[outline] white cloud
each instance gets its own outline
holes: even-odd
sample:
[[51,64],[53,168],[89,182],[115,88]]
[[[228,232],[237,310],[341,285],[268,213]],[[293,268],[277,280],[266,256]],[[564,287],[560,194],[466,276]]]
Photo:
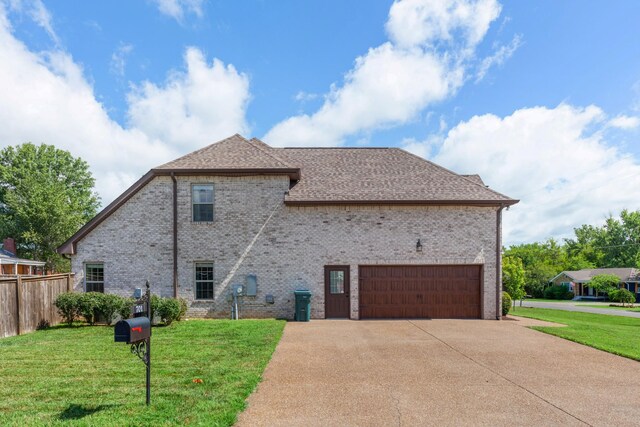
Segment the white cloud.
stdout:
[[161,13],[173,18],[178,22],[182,23],[186,14],[191,13],[200,18],[203,16],[203,11],[202,7],[204,0],[152,0],[156,5]]
[[[401,1],[395,1],[390,10],[389,17],[386,27],[392,41],[400,47],[431,46],[443,42],[463,41],[467,47],[474,47],[483,39],[492,21],[496,19],[500,13],[501,9],[500,5],[494,0],[480,0],[476,1],[460,0],[405,0]],[[465,37],[456,36],[457,32],[462,32]]]
[[472,57],[473,49],[483,38],[490,24],[499,15],[500,7],[495,0],[453,0],[448,2],[425,0],[405,0],[396,2],[391,6],[387,27],[390,41],[373,48],[355,60],[355,65],[345,76],[342,86],[333,85],[319,110],[312,114],[303,114],[291,117],[274,126],[263,139],[270,143],[278,146],[291,145],[324,146],[339,145],[346,136],[390,126],[406,123],[414,119],[428,105],[447,98],[463,84],[467,61]]
[[124,76],[125,72],[126,65],[126,61],[128,56],[133,50],[133,45],[126,43],[120,43],[117,49],[112,53],[110,67],[111,72],[119,76]]
[[[231,98],[246,100],[248,96],[248,84],[245,77],[237,74],[233,68],[216,60],[210,68],[199,51],[190,48],[186,55],[187,68],[185,72],[174,72],[164,88],[146,82],[131,95],[130,113],[132,126],[124,127],[112,120],[96,97],[81,68],[68,53],[58,49],[49,52],[35,53],[14,37],[4,8],[0,2],[0,80],[2,87],[0,102],[0,147],[28,142],[52,144],[86,160],[96,178],[96,188],[105,203],[109,202],[150,168],[159,165],[203,144],[203,137],[208,143],[245,129],[243,102]],[[193,124],[202,134],[190,141],[187,124]],[[172,126],[185,130],[187,135],[167,134],[166,129]],[[209,121],[203,125],[191,115],[199,115]],[[144,114],[157,115],[157,120]]]
[[522,44],[522,37],[519,35],[515,35],[511,42],[507,45],[503,45],[498,48],[493,55],[483,59],[478,70],[476,78],[476,83],[483,80],[490,68],[494,66],[499,66],[503,65],[505,61],[509,59]]
[[218,139],[237,133],[247,133],[249,128],[245,120],[246,109],[249,99],[249,79],[245,74],[237,72],[233,65],[226,65],[216,58],[209,67],[201,51],[195,48],[188,48],[185,54],[186,72],[173,72],[162,87],[149,82],[145,82],[134,88],[128,97],[129,106],[128,117],[129,125],[143,132],[148,136],[166,142],[182,151],[199,148]]
[[319,95],[314,93],[310,93],[302,91],[299,91],[294,97],[295,100],[299,102],[305,102],[315,100]]
[[606,114],[596,106],[580,108],[563,104],[555,108],[538,107],[521,109],[504,118],[489,114],[475,117],[459,124],[449,131],[434,161],[460,173],[479,173],[485,182],[497,190],[522,201],[510,209],[504,218],[505,243],[531,242],[551,237],[569,237],[574,227],[601,222],[610,212],[617,212],[623,208],[636,209],[640,208],[637,190],[640,186],[640,165],[632,156],[619,152],[606,137]]
[[9,8],[14,11],[20,13],[25,13],[39,26],[46,32],[53,42],[57,45],[59,44],[59,39],[53,28],[51,15],[44,5],[41,0],[10,0],[8,3]]
[[639,117],[620,115],[608,121],[608,126],[611,127],[625,130],[636,129],[640,124],[640,119]]

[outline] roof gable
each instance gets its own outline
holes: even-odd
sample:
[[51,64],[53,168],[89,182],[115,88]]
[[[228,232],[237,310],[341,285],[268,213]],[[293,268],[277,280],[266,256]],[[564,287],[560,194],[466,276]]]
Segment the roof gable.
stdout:
[[157,170],[229,170],[284,169],[296,169],[273,155],[267,145],[256,140],[248,140],[237,134],[228,138],[210,145],[155,168]]

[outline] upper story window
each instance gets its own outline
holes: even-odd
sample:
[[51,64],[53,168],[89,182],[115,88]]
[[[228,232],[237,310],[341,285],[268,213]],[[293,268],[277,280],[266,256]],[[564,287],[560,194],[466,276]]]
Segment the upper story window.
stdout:
[[85,264],[85,292],[100,292],[104,293],[104,265],[100,263]]
[[213,184],[194,184],[192,187],[192,202],[193,222],[213,222],[213,196],[214,188]]

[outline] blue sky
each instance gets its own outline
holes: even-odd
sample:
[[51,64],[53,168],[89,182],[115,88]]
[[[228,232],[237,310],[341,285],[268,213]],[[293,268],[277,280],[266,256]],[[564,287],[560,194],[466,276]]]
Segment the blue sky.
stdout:
[[176,0],[88,2],[10,1],[0,2],[0,88],[5,95],[0,100],[0,147],[30,141],[54,144],[88,160],[97,179],[97,188],[105,205],[151,167],[237,132],[280,146],[310,145],[399,146],[461,173],[479,173],[490,187],[523,201],[504,216],[506,243],[565,237],[583,223],[601,223],[607,215],[639,208],[640,160],[640,3],[636,1],[598,2],[569,1],[421,0],[352,2],[338,1],[232,1]]

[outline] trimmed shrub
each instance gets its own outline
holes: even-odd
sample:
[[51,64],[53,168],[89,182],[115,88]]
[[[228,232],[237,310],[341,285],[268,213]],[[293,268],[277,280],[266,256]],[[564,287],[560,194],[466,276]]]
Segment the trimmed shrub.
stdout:
[[134,302],[135,304],[135,300],[136,299],[132,298],[121,297],[120,304],[119,309],[118,307],[117,313],[121,318],[122,319],[126,319],[130,317],[132,313]]
[[566,285],[553,285],[546,288],[544,292],[544,298],[548,299],[565,300],[569,300],[574,298],[574,293],[570,291],[569,287]]
[[54,303],[56,307],[58,312],[63,318],[64,322],[71,325],[76,317],[79,316],[79,299],[82,294],[68,292],[58,295]]
[[96,296],[97,304],[95,315],[95,320],[99,319],[103,321],[108,325],[112,324],[114,317],[119,311],[122,306],[122,301],[124,298],[117,295],[111,294],[100,294]]
[[153,322],[154,317],[157,315],[163,303],[163,298],[160,297],[156,295],[151,295],[151,307],[150,320]]
[[510,295],[506,292],[502,291],[502,315],[505,316],[509,313],[512,303],[512,299]]
[[165,298],[160,300],[160,304],[157,309],[157,313],[160,318],[165,325],[169,325],[180,316],[181,308],[180,301],[176,299],[170,298]]
[[91,325],[94,325],[97,319],[96,318],[97,310],[100,303],[100,299],[103,294],[96,292],[88,292],[86,293],[79,294],[80,296],[78,304],[78,309],[80,314],[85,320],[85,321]]
[[178,301],[180,305],[180,311],[178,317],[174,320],[178,321],[182,320],[186,314],[188,307],[187,301],[183,298],[179,298]]
[[[104,322],[109,325],[113,323],[115,316],[119,315],[124,320],[131,316],[135,299],[116,295],[93,292],[86,293],[64,293],[59,295],[54,303],[66,323],[71,324],[77,317],[82,316],[86,322],[92,325],[99,321]],[[187,311],[187,303],[184,299],[162,298],[156,295],[152,295],[151,302],[151,320],[157,315],[164,324],[169,325],[174,321],[180,321]]]

